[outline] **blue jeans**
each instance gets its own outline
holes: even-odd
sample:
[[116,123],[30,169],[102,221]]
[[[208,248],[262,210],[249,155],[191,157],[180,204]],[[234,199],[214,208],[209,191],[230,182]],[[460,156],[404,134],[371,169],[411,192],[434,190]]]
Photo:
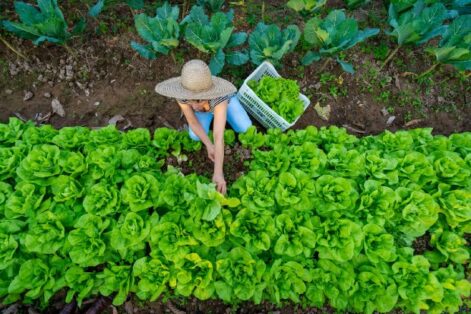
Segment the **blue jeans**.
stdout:
[[[236,95],[230,98],[227,109],[227,121],[236,133],[244,132],[253,124],[247,113],[243,107],[240,103]],[[212,122],[214,115],[212,112],[199,112],[195,111],[195,114],[199,122],[207,134],[208,134],[211,122]],[[200,140],[190,127],[189,130],[189,134],[192,139],[196,141]]]

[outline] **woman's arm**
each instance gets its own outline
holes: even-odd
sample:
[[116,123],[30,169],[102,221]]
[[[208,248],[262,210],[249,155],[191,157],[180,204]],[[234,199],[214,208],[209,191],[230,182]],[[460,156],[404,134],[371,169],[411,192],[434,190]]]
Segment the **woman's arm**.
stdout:
[[188,122],[189,126],[193,131],[201,140],[204,145],[208,148],[210,148],[214,149],[211,141],[196,117],[192,108],[188,105],[180,103],[178,103],[180,106],[184,115]]
[[226,183],[224,177],[223,169],[224,153],[224,130],[225,130],[228,101],[226,100],[215,106],[214,111],[214,124],[213,129],[215,158],[214,167],[213,182],[217,184],[217,189],[220,193],[225,194],[226,192]]

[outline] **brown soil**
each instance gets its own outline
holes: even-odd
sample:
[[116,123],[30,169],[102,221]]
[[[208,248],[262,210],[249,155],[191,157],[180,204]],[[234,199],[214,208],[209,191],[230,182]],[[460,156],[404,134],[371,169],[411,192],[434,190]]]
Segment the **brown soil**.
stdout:
[[[208,62],[209,58],[183,41],[174,56],[164,56],[152,61],[141,58],[129,45],[130,40],[141,42],[134,29],[131,12],[127,6],[120,5],[108,9],[99,19],[108,30],[103,35],[95,34],[94,30],[101,25],[93,20],[86,35],[70,42],[70,46],[75,55],[71,55],[65,48],[48,45],[34,47],[30,42],[17,39],[2,31],[0,35],[29,58],[26,62],[0,44],[0,123],[6,122],[10,116],[15,116],[51,124],[57,128],[74,125],[97,127],[107,125],[111,118],[120,115],[125,119],[117,125],[122,128],[144,127],[152,130],[158,127],[184,128],[185,122],[175,101],[156,94],[153,89],[156,83],[179,74],[182,65],[191,58],[199,58]],[[440,65],[429,82],[418,83],[413,73],[421,73],[431,66],[433,60],[422,47],[401,49],[390,64],[380,71],[382,61],[374,57],[374,51],[384,45],[391,51],[396,45],[383,33],[346,53],[346,60],[353,63],[357,71],[354,76],[344,73],[334,61],[324,65],[323,61],[302,68],[299,61],[304,53],[300,47],[283,61],[285,66],[278,71],[284,77],[298,80],[302,90],[311,100],[311,105],[293,128],[300,129],[309,125],[322,126],[334,124],[345,127],[355,135],[376,134],[388,129],[395,130],[413,127],[433,127],[435,133],[448,134],[455,132],[471,131],[471,83],[469,78],[459,77],[453,68]],[[274,22],[283,26],[296,22],[301,25],[302,19],[284,6],[287,1],[271,0],[263,2],[252,2],[242,6],[235,6],[237,31],[251,30],[262,16],[266,23]],[[180,310],[189,313],[230,313],[232,308],[218,301],[198,301],[192,298],[181,301],[141,303],[132,298],[128,305],[117,308],[119,313],[148,313],[176,313]],[[265,302],[261,305],[242,304],[235,313],[330,313],[333,309],[303,309],[289,305],[279,308]],[[245,172],[244,163],[247,154],[239,145],[226,152],[225,167],[226,179],[229,185]],[[210,178],[213,168],[206,156],[206,150],[189,155],[190,162],[180,165],[170,157],[166,163],[180,167],[185,174],[195,172]],[[357,10],[353,13],[365,26],[385,28],[385,11],[380,1],[372,1],[369,7]],[[238,67],[226,66],[221,76],[240,86],[243,81],[256,67],[251,64]],[[332,109],[330,119],[324,122],[313,108],[317,102]],[[52,98],[57,98],[65,109],[65,116],[50,115]],[[430,248],[425,235],[415,241],[416,255]],[[8,18],[16,19],[11,3],[1,3],[1,14]],[[86,6],[82,4],[79,10],[65,10],[67,17],[73,14],[80,16],[85,14]],[[52,305],[45,313],[57,313],[65,307],[59,300],[56,306]],[[329,8],[344,7],[343,0],[328,1]],[[10,313],[34,312],[33,308],[17,305],[17,310]],[[29,100],[22,100],[28,90],[35,95]],[[332,77],[321,83],[323,75]],[[113,313],[113,309],[107,305],[106,312]],[[65,68],[72,69],[69,77]],[[96,301],[91,300],[88,308]]]
[[420,237],[416,238],[412,245],[414,249],[414,254],[417,255],[423,255],[426,251],[430,251],[434,249],[433,248],[430,243],[431,237],[431,236],[427,231],[427,233]]
[[[118,126],[155,128],[165,126],[181,129],[185,123],[175,102],[155,93],[153,88],[157,82],[178,75],[184,62],[192,58],[200,58],[209,62],[209,58],[184,42],[176,52],[176,64],[171,56],[164,56],[152,61],[141,58],[129,45],[130,40],[141,41],[133,30],[131,13],[126,6],[116,6],[103,15],[104,23],[109,26],[117,21],[106,16],[120,15],[127,24],[128,29],[118,29],[117,33],[98,35],[93,34],[93,23],[85,37],[78,38],[69,44],[76,56],[71,55],[62,47],[47,45],[34,47],[30,42],[19,40],[5,33],[4,38],[29,57],[26,63],[2,45],[0,52],[0,122],[4,122],[12,115],[49,123],[58,128],[70,125],[83,125],[93,127],[106,125],[111,118],[119,114],[126,119]],[[429,85],[417,83],[413,73],[421,73],[431,65],[432,58],[424,52],[424,47],[401,49],[390,64],[380,71],[381,61],[375,60],[371,51],[385,42],[391,51],[395,46],[383,33],[369,41],[349,51],[346,59],[354,64],[357,72],[353,76],[343,72],[335,62],[329,62],[321,72],[323,61],[304,67],[300,66],[298,60],[302,57],[301,44],[298,50],[284,61],[285,65],[279,72],[282,76],[298,80],[302,90],[311,100],[311,105],[293,128],[303,128],[309,125],[323,126],[333,124],[345,127],[356,135],[375,134],[387,129],[394,130],[412,127],[433,127],[436,133],[446,134],[471,130],[471,107],[468,102],[471,97],[470,79],[459,79],[454,69],[444,66],[438,67]],[[285,1],[271,0],[264,8],[264,19],[268,22],[277,21],[282,26],[294,22],[303,23],[300,18],[282,5]],[[262,7],[256,3],[249,6],[235,6],[237,31],[253,28],[248,23],[249,17],[261,13]],[[255,69],[252,64],[237,67],[227,66],[221,76],[232,81],[238,86]],[[374,23],[371,14],[381,19],[386,16],[381,4],[375,4],[373,13],[360,9],[353,13],[366,24]],[[54,115],[48,119],[43,119],[51,110],[51,99],[57,97],[66,111],[65,117]],[[321,120],[313,108],[318,101],[321,106],[330,105],[332,110],[329,121]],[[28,90],[34,93],[34,97],[26,101],[22,100]],[[321,83],[322,74],[328,74],[334,79]],[[71,67],[73,73],[68,79],[64,73],[67,66]],[[336,1],[329,1],[329,7],[338,7]],[[388,126],[387,121],[394,115],[395,119]],[[385,91],[390,93],[388,97],[380,98]],[[7,16],[14,18],[14,14],[7,10]],[[53,98],[45,98],[44,93],[49,93]],[[393,112],[384,114],[388,108]]]
[[[224,172],[227,185],[229,186],[245,173],[246,169],[244,162],[250,158],[250,150],[242,147],[239,143],[236,143],[234,147],[226,145],[225,149],[224,162],[225,167]],[[176,157],[172,156],[167,157],[166,164],[178,168],[185,175],[193,173],[210,178],[211,178],[213,171],[213,163],[208,159],[206,150],[203,148],[199,151],[191,153],[187,153],[188,161],[179,163]]]

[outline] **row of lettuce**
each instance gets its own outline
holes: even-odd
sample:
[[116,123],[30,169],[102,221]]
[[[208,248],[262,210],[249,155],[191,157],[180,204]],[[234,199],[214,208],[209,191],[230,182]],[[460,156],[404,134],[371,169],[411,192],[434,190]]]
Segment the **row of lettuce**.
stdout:
[[[343,10],[332,10],[322,17],[326,0],[290,0],[288,6],[310,18],[303,26],[302,31],[294,24],[281,29],[275,24],[268,25],[261,21],[249,35],[245,32],[234,32],[234,11],[222,12],[222,6],[229,7],[222,1],[199,0],[191,9],[188,15],[179,21],[180,11],[179,6],[172,6],[167,2],[156,9],[156,15],[152,17],[142,13],[135,15],[135,28],[145,44],[131,41],[131,45],[143,58],[154,59],[161,55],[175,54],[172,52],[179,46],[182,38],[198,50],[211,56],[209,65],[214,75],[219,75],[226,63],[237,67],[250,61],[257,66],[265,60],[279,66],[285,56],[295,50],[302,35],[303,44],[298,46],[303,55],[302,64],[307,65],[322,59],[332,59],[337,61],[345,72],[354,73],[353,65],[345,61],[345,51],[381,31],[377,28],[359,29],[358,22],[353,18],[348,18]],[[426,50],[436,57],[436,63],[450,64],[461,70],[471,70],[471,2],[460,0],[441,1],[437,0],[387,0],[389,29],[384,32],[397,42],[397,48],[390,53],[387,62],[393,57],[400,47],[406,45],[419,46],[425,44],[435,37],[441,37],[440,43]],[[86,23],[84,18],[70,31],[56,0],[38,1],[39,10],[29,4],[22,2],[15,2],[15,8],[21,22],[4,21],[1,23],[5,29],[38,45],[45,41],[62,45],[71,38],[84,32]],[[106,0],[101,0],[89,10],[89,15],[96,19],[105,6]],[[370,1],[348,1],[351,8]],[[248,48],[243,47],[248,40]],[[209,16],[205,10],[211,12]]]
[[[432,313],[457,312],[470,294],[470,283],[466,277],[470,249],[466,239],[471,231],[471,133],[433,136],[428,128],[357,138],[334,126],[318,129],[314,127],[283,133],[275,128],[262,135],[252,127],[239,137],[241,144],[253,150],[248,171],[231,186],[226,197],[218,193],[208,179],[194,174],[183,176],[176,168],[163,167],[166,156],[172,154],[184,163],[186,153],[201,149],[201,143],[190,140],[187,134],[164,128],[155,130],[153,139],[146,128],[121,133],[112,126],[96,130],[79,127],[68,127],[57,130],[48,125],[38,126],[11,118],[8,124],[0,124],[0,297],[5,305],[19,300],[24,303],[40,302],[43,307],[59,291],[65,289],[67,302],[83,300],[97,294],[112,296],[114,305],[122,304],[131,292],[143,300],[155,300],[160,296],[194,296],[202,300],[216,298],[233,305],[247,300],[258,303],[264,300],[280,305],[284,302],[321,307],[328,303],[336,309],[368,313],[389,311],[396,308],[417,313],[423,310]],[[422,252],[414,251],[416,239],[425,235],[431,239]],[[234,144],[234,132],[226,132],[226,142]]]

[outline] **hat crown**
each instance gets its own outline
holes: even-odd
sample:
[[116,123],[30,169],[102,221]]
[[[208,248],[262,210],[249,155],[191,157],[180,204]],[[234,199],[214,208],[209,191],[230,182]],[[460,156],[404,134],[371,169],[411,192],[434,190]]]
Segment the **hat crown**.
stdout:
[[184,88],[196,92],[205,91],[211,89],[213,86],[212,76],[210,70],[208,66],[205,62],[201,60],[196,59],[188,61],[183,67],[181,75],[181,83]]

